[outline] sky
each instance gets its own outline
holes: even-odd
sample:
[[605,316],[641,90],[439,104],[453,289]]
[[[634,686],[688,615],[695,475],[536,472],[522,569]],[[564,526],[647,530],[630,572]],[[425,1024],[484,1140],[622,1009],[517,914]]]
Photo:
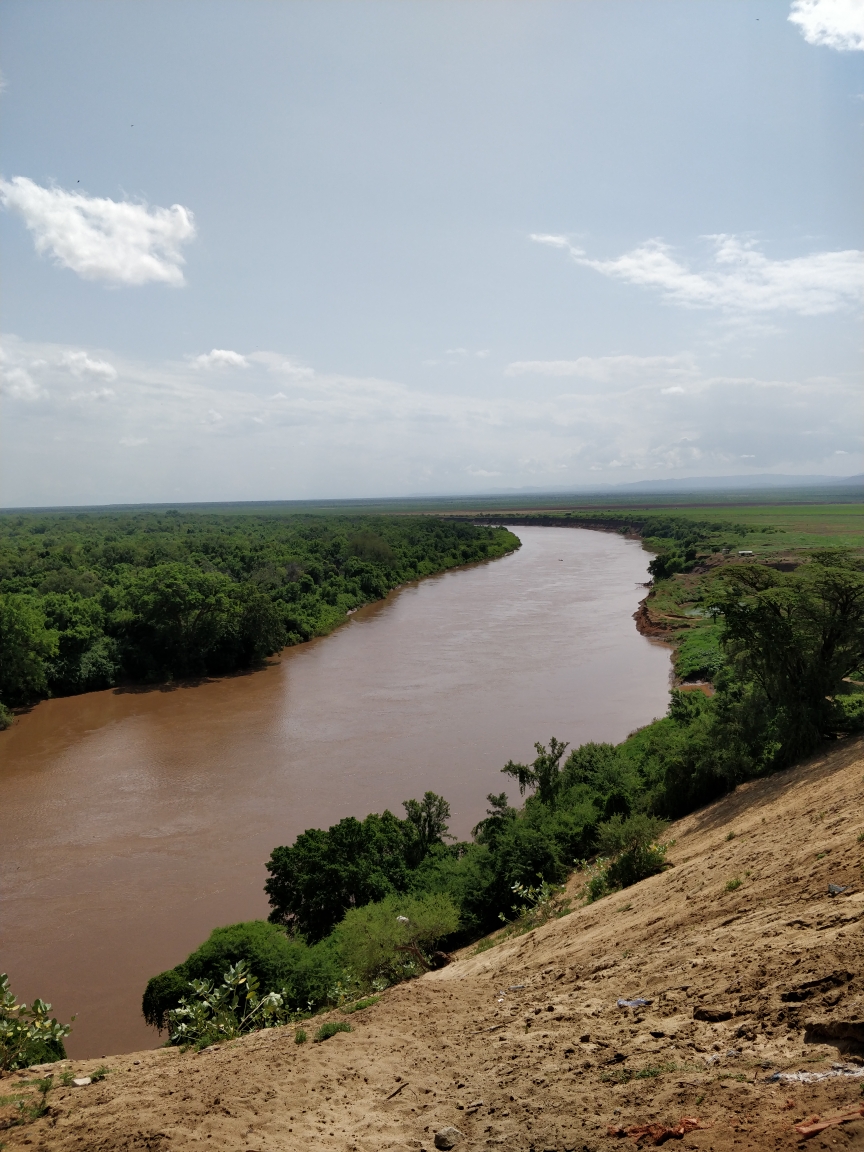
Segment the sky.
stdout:
[[864,118],[864,0],[167,0],[3,0],[0,10],[0,231],[3,393],[0,402],[0,505],[7,507],[158,502],[339,498],[600,486],[663,478],[773,473],[846,476],[861,472],[862,122]]

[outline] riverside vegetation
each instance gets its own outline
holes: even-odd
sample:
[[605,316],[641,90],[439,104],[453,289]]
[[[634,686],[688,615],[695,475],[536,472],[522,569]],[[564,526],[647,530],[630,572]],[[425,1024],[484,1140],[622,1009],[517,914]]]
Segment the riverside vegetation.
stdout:
[[713,800],[742,782],[790,766],[826,741],[864,728],[864,564],[853,551],[815,550],[788,571],[756,563],[730,563],[692,539],[688,538],[676,539],[653,560],[653,600],[701,604],[679,650],[677,666],[712,682],[713,694],[673,689],[668,714],[615,745],[590,743],[572,750],[553,737],[529,764],[509,763],[501,770],[515,781],[525,802],[513,807],[506,793],[490,794],[487,815],[474,828],[471,842],[454,843],[447,830],[449,805],[433,792],[405,802],[403,818],[388,811],[301,833],[292,845],[275,848],[268,863],[271,918],[217,929],[184,963],[150,980],[142,1004],[147,1022],[168,1029],[171,1043],[211,1043],[219,1033],[204,1026],[192,1038],[180,1025],[195,1011],[196,981],[217,981],[241,961],[265,991],[277,995],[285,1023],[329,1006],[341,1006],[436,965],[440,957],[431,949],[457,947],[485,937],[509,919],[505,932],[522,931],[568,911],[559,886],[575,866],[583,869],[582,898],[591,902],[665,868],[665,823]]
[[[275,848],[268,863],[271,919],[221,927],[180,965],[150,980],[142,1002],[146,1021],[169,1032],[170,1043],[202,1045],[256,1028],[296,1021],[328,1005],[363,1007],[375,992],[440,962],[433,950],[489,940],[504,918],[505,932],[524,931],[568,910],[560,886],[574,866],[583,868],[583,898],[594,901],[665,867],[664,823],[711,801],[740,782],[790,765],[825,741],[864,727],[864,565],[854,550],[811,549],[790,564],[737,562],[728,555],[749,531],[747,527],[674,516],[615,512],[538,519],[549,523],[574,522],[639,535],[652,552],[653,586],[643,610],[648,623],[675,639],[678,680],[710,680],[714,694],[673,690],[668,714],[617,744],[537,744],[533,762],[503,766],[525,800],[514,807],[505,792],[493,795],[469,842],[456,843],[448,834],[449,805],[433,792],[404,803],[402,818],[388,811],[301,833],[292,845]],[[431,518],[233,516],[167,513],[7,516],[0,553],[0,694],[11,704],[128,680],[149,681],[220,673],[250,666],[281,646],[328,632],[353,609],[407,580],[509,551],[519,543],[506,529]]]
[[383,597],[403,583],[462,565],[500,556],[520,546],[510,531],[426,517],[393,517],[199,513],[168,511],[6,514],[0,517],[0,728],[12,722],[11,709],[51,695],[66,695],[128,683],[149,683],[229,673],[254,666],[286,646],[329,633],[352,610]]

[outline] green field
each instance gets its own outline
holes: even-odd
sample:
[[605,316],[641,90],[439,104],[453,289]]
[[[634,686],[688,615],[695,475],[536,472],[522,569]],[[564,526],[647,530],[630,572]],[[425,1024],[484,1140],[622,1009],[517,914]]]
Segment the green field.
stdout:
[[[745,525],[761,535],[758,540],[751,536],[742,543],[742,547],[752,548],[757,553],[776,553],[781,551],[831,547],[864,548],[864,504],[843,504],[768,505],[743,507],[739,506],[705,506],[674,509],[674,515],[699,520],[707,519],[732,525]],[[765,528],[776,530],[766,533]]]

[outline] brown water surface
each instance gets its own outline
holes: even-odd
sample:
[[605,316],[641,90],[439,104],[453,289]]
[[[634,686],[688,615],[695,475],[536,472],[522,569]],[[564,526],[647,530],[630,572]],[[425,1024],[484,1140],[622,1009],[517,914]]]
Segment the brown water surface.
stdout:
[[648,558],[639,545],[613,534],[574,529],[518,527],[523,548],[512,556],[410,585],[359,613],[330,637],[288,650],[266,670],[189,687],[140,692],[108,691],[44,702],[1,735],[2,969],[20,998],[47,998],[63,1020],[78,1012],[69,1054],[96,1056],[156,1045],[158,1038],[140,1018],[140,997],[148,977],[179,962],[218,925],[267,916],[264,863],[275,845],[290,842],[301,830],[388,807],[402,815],[401,801],[431,788],[451,801],[454,833],[463,838],[484,812],[486,794],[514,784],[499,773],[507,759],[532,759],[534,740],[616,740],[665,711],[669,684],[669,650],[638,635],[631,616],[644,592]]

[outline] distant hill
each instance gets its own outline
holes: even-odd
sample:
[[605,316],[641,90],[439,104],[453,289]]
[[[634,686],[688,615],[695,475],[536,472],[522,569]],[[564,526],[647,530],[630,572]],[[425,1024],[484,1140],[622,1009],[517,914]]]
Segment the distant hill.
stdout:
[[729,476],[669,478],[589,485],[583,484],[550,487],[540,486],[504,487],[486,489],[473,493],[463,491],[450,493],[413,493],[404,499],[432,499],[446,497],[532,495],[575,495],[582,494],[601,495],[682,494],[692,492],[748,491],[759,492],[771,489],[808,489],[819,488],[845,490],[864,487],[864,474],[843,477],[819,475],[796,475],[760,473],[747,475]]
[[745,489],[762,490],[772,488],[795,488],[864,486],[864,474],[846,477],[811,475],[800,476],[780,474],[762,473],[744,476],[672,478],[631,482],[614,486],[615,490],[627,489],[643,492],[663,492],[735,490]]

